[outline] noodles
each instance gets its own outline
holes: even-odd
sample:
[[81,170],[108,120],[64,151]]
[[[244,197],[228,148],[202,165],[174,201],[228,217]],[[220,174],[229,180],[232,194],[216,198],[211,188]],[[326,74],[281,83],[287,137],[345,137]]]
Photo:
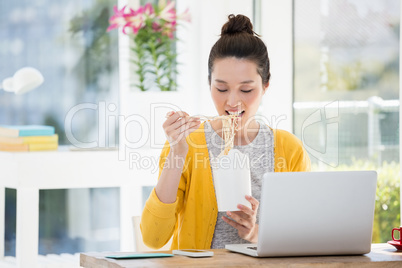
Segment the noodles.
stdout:
[[223,133],[222,137],[224,141],[224,148],[221,152],[218,157],[222,156],[223,155],[228,155],[229,151],[233,148],[234,144],[234,140],[235,134],[238,130],[238,115],[230,115],[226,116],[222,116],[222,129]]
[[[238,123],[239,115],[237,114],[229,114],[231,115],[214,116],[216,117],[210,116],[194,116],[194,118],[203,119],[208,121],[217,120],[222,120],[222,130],[223,134],[222,137],[224,141],[224,147],[220,154],[217,156],[219,157],[223,155],[228,155],[229,151],[233,148],[234,144],[234,140],[235,134],[238,130]],[[168,115],[165,117],[167,118],[170,116]]]
[[239,115],[237,114],[229,114],[231,115],[214,116],[216,117],[210,116],[199,116],[200,119],[205,119],[208,121],[218,120],[222,120],[222,138],[224,141],[224,147],[220,154],[217,156],[219,157],[223,155],[228,155],[229,151],[233,148],[234,144],[234,140],[235,134],[238,130],[238,121]]

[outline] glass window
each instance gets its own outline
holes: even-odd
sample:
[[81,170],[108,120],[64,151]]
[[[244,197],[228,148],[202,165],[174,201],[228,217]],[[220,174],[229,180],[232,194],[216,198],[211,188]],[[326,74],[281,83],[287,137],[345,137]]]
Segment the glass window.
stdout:
[[142,189],[142,206],[141,208],[143,209],[146,203],[146,202],[150,195],[154,187],[155,186],[143,186]]
[[[24,95],[16,95],[0,90],[0,124],[46,124],[53,125],[58,133],[61,145],[70,143],[65,134],[65,120],[70,110],[80,104],[90,103],[99,106],[99,102],[115,103],[117,107],[118,95],[118,60],[117,31],[106,33],[115,0],[90,0],[86,1],[74,0],[52,1],[48,0],[32,1],[0,1],[0,74],[0,80],[13,75],[15,71],[25,66],[31,66],[36,68],[43,74],[45,81],[40,87]],[[98,140],[98,109],[81,109],[75,113],[71,121],[66,123],[71,127],[76,139],[83,142]],[[118,126],[113,126],[116,131]]]
[[399,56],[400,1],[392,0],[383,1],[373,0],[361,1],[351,0],[316,0],[312,1],[294,1],[294,131],[303,140],[312,160],[314,170],[359,170],[370,169],[378,171],[378,185],[373,242],[386,242],[393,227],[400,225],[399,193],[400,170],[399,159]]
[[[117,142],[117,125],[99,126],[103,116],[101,112],[106,112],[110,115],[118,116],[118,109],[108,110],[104,107],[118,107],[119,84],[118,79],[118,56],[117,31],[106,32],[116,0],[61,0],[57,1],[43,0],[28,1],[24,0],[0,1],[0,81],[13,75],[15,71],[25,66],[35,67],[43,74],[45,81],[40,87],[24,95],[16,95],[0,90],[0,124],[20,125],[29,124],[43,124],[55,126],[60,145],[69,145],[71,141],[67,139],[65,126],[71,129],[75,139],[81,142],[101,142],[107,147],[114,147]],[[40,192],[40,233],[39,248],[40,254],[55,253],[73,253],[81,251],[119,250],[119,189],[104,189],[54,190]],[[15,245],[15,190],[6,190],[6,246],[5,255],[14,255]],[[88,209],[86,219],[78,218],[78,214],[84,207]],[[73,205],[74,196],[82,196],[82,203]],[[102,131],[106,127],[109,131]],[[115,106],[105,106],[111,104]]]

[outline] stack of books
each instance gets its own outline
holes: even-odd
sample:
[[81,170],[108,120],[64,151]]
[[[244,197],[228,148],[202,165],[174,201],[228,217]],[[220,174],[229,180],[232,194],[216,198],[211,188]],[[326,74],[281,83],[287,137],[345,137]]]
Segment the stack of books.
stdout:
[[58,146],[58,136],[55,132],[55,128],[51,126],[37,125],[26,125],[18,126],[4,125],[0,125],[0,151],[17,152],[38,151],[53,150],[57,150]]

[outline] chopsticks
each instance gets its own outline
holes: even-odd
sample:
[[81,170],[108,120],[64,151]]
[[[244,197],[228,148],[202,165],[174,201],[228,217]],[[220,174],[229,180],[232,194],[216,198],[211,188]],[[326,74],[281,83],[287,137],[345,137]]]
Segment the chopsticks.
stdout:
[[190,116],[190,118],[198,118],[202,121],[210,121],[214,120],[223,119],[227,118],[227,116],[205,116],[201,115],[199,116]]
[[[200,115],[198,116],[190,116],[190,118],[197,118],[201,121],[209,121],[222,119],[226,119],[228,117],[226,116],[208,116]],[[171,117],[167,115],[166,118],[167,118]]]

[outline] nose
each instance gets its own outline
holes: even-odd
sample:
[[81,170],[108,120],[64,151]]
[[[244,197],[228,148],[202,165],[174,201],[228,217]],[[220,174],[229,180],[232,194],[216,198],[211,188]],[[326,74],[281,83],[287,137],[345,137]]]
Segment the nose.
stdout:
[[235,92],[230,92],[229,97],[228,95],[227,105],[234,108],[242,104],[241,103],[241,102],[239,97],[237,93]]

